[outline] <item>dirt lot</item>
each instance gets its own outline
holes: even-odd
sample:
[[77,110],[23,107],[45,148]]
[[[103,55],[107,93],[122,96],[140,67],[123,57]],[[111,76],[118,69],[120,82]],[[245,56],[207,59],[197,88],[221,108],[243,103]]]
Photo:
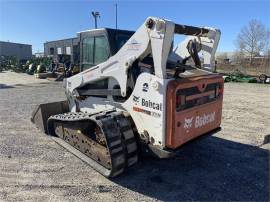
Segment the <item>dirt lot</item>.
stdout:
[[34,79],[33,76],[5,72],[0,74],[0,201],[23,201],[27,200],[34,201],[83,201],[87,200],[110,201],[158,201],[214,200],[269,201],[269,156],[270,144],[264,144],[264,140],[270,133],[270,86],[259,84],[248,84],[226,83],[225,88],[224,107],[222,125],[222,130],[215,134],[205,136],[187,144],[180,149],[175,159],[163,160],[158,160],[150,158],[143,158],[138,164],[127,171],[124,175],[112,180],[108,180],[61,147],[34,127],[29,118],[34,105],[40,103],[61,100],[65,97],[60,83]]

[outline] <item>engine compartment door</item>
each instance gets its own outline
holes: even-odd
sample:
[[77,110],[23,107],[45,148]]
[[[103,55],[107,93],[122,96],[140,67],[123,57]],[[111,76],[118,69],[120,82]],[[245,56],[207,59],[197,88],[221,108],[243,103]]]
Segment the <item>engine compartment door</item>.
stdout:
[[210,76],[205,76],[186,79],[174,80],[168,84],[167,93],[167,110],[166,147],[174,149],[180,146],[188,141],[206,133],[219,127],[221,123],[221,119],[223,95],[223,78],[218,75],[208,75]]

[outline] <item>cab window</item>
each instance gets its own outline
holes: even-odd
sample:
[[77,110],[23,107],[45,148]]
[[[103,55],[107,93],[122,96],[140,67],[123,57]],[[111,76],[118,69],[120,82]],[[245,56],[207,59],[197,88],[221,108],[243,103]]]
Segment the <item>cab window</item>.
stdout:
[[89,68],[93,66],[94,64],[94,50],[93,52],[94,46],[94,39],[93,37],[89,37],[84,39],[83,38],[82,47],[82,70],[88,69]]
[[97,37],[90,37],[83,39],[82,49],[83,53],[82,52],[83,57],[82,64],[82,71],[105,61],[106,61],[109,56],[109,47],[107,39],[105,36],[99,36]]
[[109,48],[108,44],[107,39],[105,36],[101,36],[99,37],[95,37],[95,56],[94,60],[95,64],[98,64],[104,62],[109,56]]
[[120,48],[128,41],[131,36],[132,35],[128,35],[118,34],[116,37],[116,42],[117,50],[118,52]]

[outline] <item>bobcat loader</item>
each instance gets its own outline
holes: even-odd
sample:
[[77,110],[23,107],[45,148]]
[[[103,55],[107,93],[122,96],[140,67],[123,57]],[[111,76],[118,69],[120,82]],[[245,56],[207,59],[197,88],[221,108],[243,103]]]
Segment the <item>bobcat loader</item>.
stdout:
[[[81,67],[80,73],[64,80],[64,86],[67,100],[60,102],[41,104],[34,110],[31,118],[34,123],[57,142],[106,177],[113,177],[118,175],[138,161],[138,151],[142,149],[151,152],[161,158],[171,157],[181,145],[195,138],[220,127],[221,121],[223,94],[223,77],[213,72],[215,62],[214,57],[220,37],[220,30],[208,27],[196,27],[176,24],[168,20],[153,17],[149,17],[135,33],[121,30],[101,29],[86,31],[78,33],[80,41]],[[173,48],[174,34],[187,35],[186,39]]]

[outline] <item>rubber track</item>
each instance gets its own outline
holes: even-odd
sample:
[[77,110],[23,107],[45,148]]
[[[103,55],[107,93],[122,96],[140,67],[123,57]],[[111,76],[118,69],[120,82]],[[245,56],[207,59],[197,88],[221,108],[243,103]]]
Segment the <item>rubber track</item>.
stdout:
[[[124,172],[125,168],[134,164],[138,161],[137,150],[137,146],[133,131],[128,120],[121,112],[111,111],[106,112],[98,113],[93,114],[80,112],[72,112],[51,116],[48,120],[48,131],[49,135],[53,136],[53,139],[59,144],[92,167],[97,171],[106,177],[114,177]],[[101,129],[104,135],[107,142],[107,149],[109,153],[111,160],[111,168],[109,169],[105,167],[69,144],[55,134],[54,122],[70,122],[72,125],[72,122],[85,121],[85,120],[94,121]]]
[[129,167],[135,164],[138,160],[137,145],[136,140],[134,136],[133,129],[132,131],[131,125],[128,119],[122,115],[123,116],[116,116],[118,126],[119,126],[122,136],[122,138],[124,143],[124,147],[126,155],[126,160],[127,158],[126,165]]

